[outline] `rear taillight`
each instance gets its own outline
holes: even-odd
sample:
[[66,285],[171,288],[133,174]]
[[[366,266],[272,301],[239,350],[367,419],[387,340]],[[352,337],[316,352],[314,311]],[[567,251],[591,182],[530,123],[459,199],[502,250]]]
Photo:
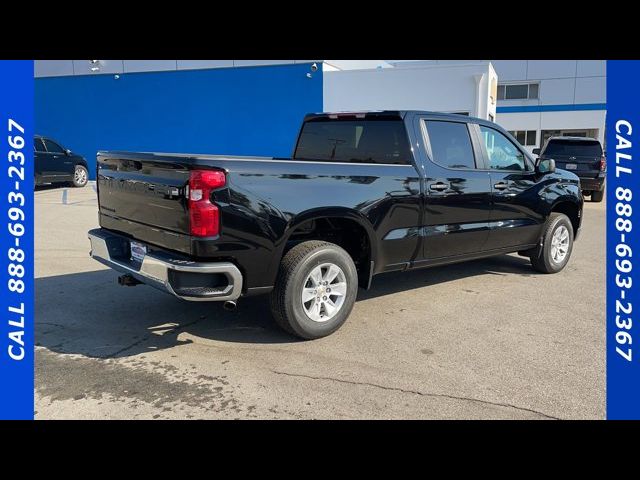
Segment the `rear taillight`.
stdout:
[[606,169],[606,157],[604,156],[602,156],[600,160],[599,165],[600,171],[603,171],[603,173]]
[[212,170],[193,170],[190,172],[189,187],[189,195],[190,231],[192,236],[201,237],[206,237],[217,236],[219,233],[219,211],[218,206],[211,202],[211,192],[216,189],[222,187],[226,184],[226,178],[224,172]]

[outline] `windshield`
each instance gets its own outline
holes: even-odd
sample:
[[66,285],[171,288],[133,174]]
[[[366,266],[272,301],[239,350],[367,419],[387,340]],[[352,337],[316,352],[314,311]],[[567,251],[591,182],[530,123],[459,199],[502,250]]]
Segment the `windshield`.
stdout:
[[579,141],[573,140],[550,140],[544,152],[545,155],[553,156],[554,155],[578,156],[599,157],[602,155],[602,149],[600,143],[596,140],[583,140]]

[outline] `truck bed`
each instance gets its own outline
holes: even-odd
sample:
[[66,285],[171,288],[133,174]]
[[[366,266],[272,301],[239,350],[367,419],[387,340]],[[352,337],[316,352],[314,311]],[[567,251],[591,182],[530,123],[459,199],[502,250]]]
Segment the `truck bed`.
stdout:
[[[97,178],[100,226],[152,246],[188,255],[199,261],[215,259],[234,261],[247,277],[245,284],[247,288],[271,286],[277,270],[277,262],[290,230],[306,220],[312,220],[314,212],[351,217],[380,242],[387,232],[395,228],[410,228],[419,224],[420,206],[415,197],[420,191],[420,178],[413,165],[389,165],[334,163],[292,160],[283,158],[142,152],[103,151],[98,153]],[[189,234],[189,218],[187,192],[189,172],[194,169],[219,169],[226,173],[226,187],[213,192],[213,200],[220,209],[220,235],[214,238],[195,238]],[[417,248],[417,238],[409,237],[390,241],[394,247],[389,251],[382,250],[381,265],[393,264]],[[393,218],[393,225],[386,225]]]

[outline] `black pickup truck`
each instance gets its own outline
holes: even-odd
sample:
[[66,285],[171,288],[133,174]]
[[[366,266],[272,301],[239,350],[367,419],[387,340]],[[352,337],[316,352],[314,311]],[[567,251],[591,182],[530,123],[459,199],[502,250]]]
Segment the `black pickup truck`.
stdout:
[[123,274],[118,279],[122,285],[148,284],[189,301],[224,301],[231,310],[240,296],[270,294],[273,317],[287,331],[308,340],[331,334],[345,322],[354,305],[358,287],[369,288],[373,276],[385,272],[427,267],[515,252],[530,258],[533,268],[544,273],[557,273],[568,263],[581,223],[583,200],[577,175],[555,168],[554,159],[533,160],[504,129],[491,122],[463,116],[416,111],[385,111],[360,113],[316,114],[306,115],[291,158],[248,157],[158,153],[98,152],[97,169],[100,228],[89,231],[92,257]]

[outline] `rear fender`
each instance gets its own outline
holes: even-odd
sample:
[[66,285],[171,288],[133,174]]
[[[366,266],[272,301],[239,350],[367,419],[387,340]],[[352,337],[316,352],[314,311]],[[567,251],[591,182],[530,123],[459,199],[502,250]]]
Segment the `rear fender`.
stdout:
[[314,220],[329,218],[350,220],[356,223],[366,231],[370,247],[370,257],[369,266],[371,271],[367,272],[367,278],[361,281],[361,285],[365,286],[369,284],[372,271],[378,256],[378,247],[373,227],[367,218],[362,214],[352,209],[341,207],[328,207],[308,210],[294,216],[289,222],[282,237],[275,245],[276,249],[272,258],[269,270],[269,275],[272,280],[272,284],[274,284],[282,257],[283,257],[288,242],[291,236],[296,229],[305,223]]

